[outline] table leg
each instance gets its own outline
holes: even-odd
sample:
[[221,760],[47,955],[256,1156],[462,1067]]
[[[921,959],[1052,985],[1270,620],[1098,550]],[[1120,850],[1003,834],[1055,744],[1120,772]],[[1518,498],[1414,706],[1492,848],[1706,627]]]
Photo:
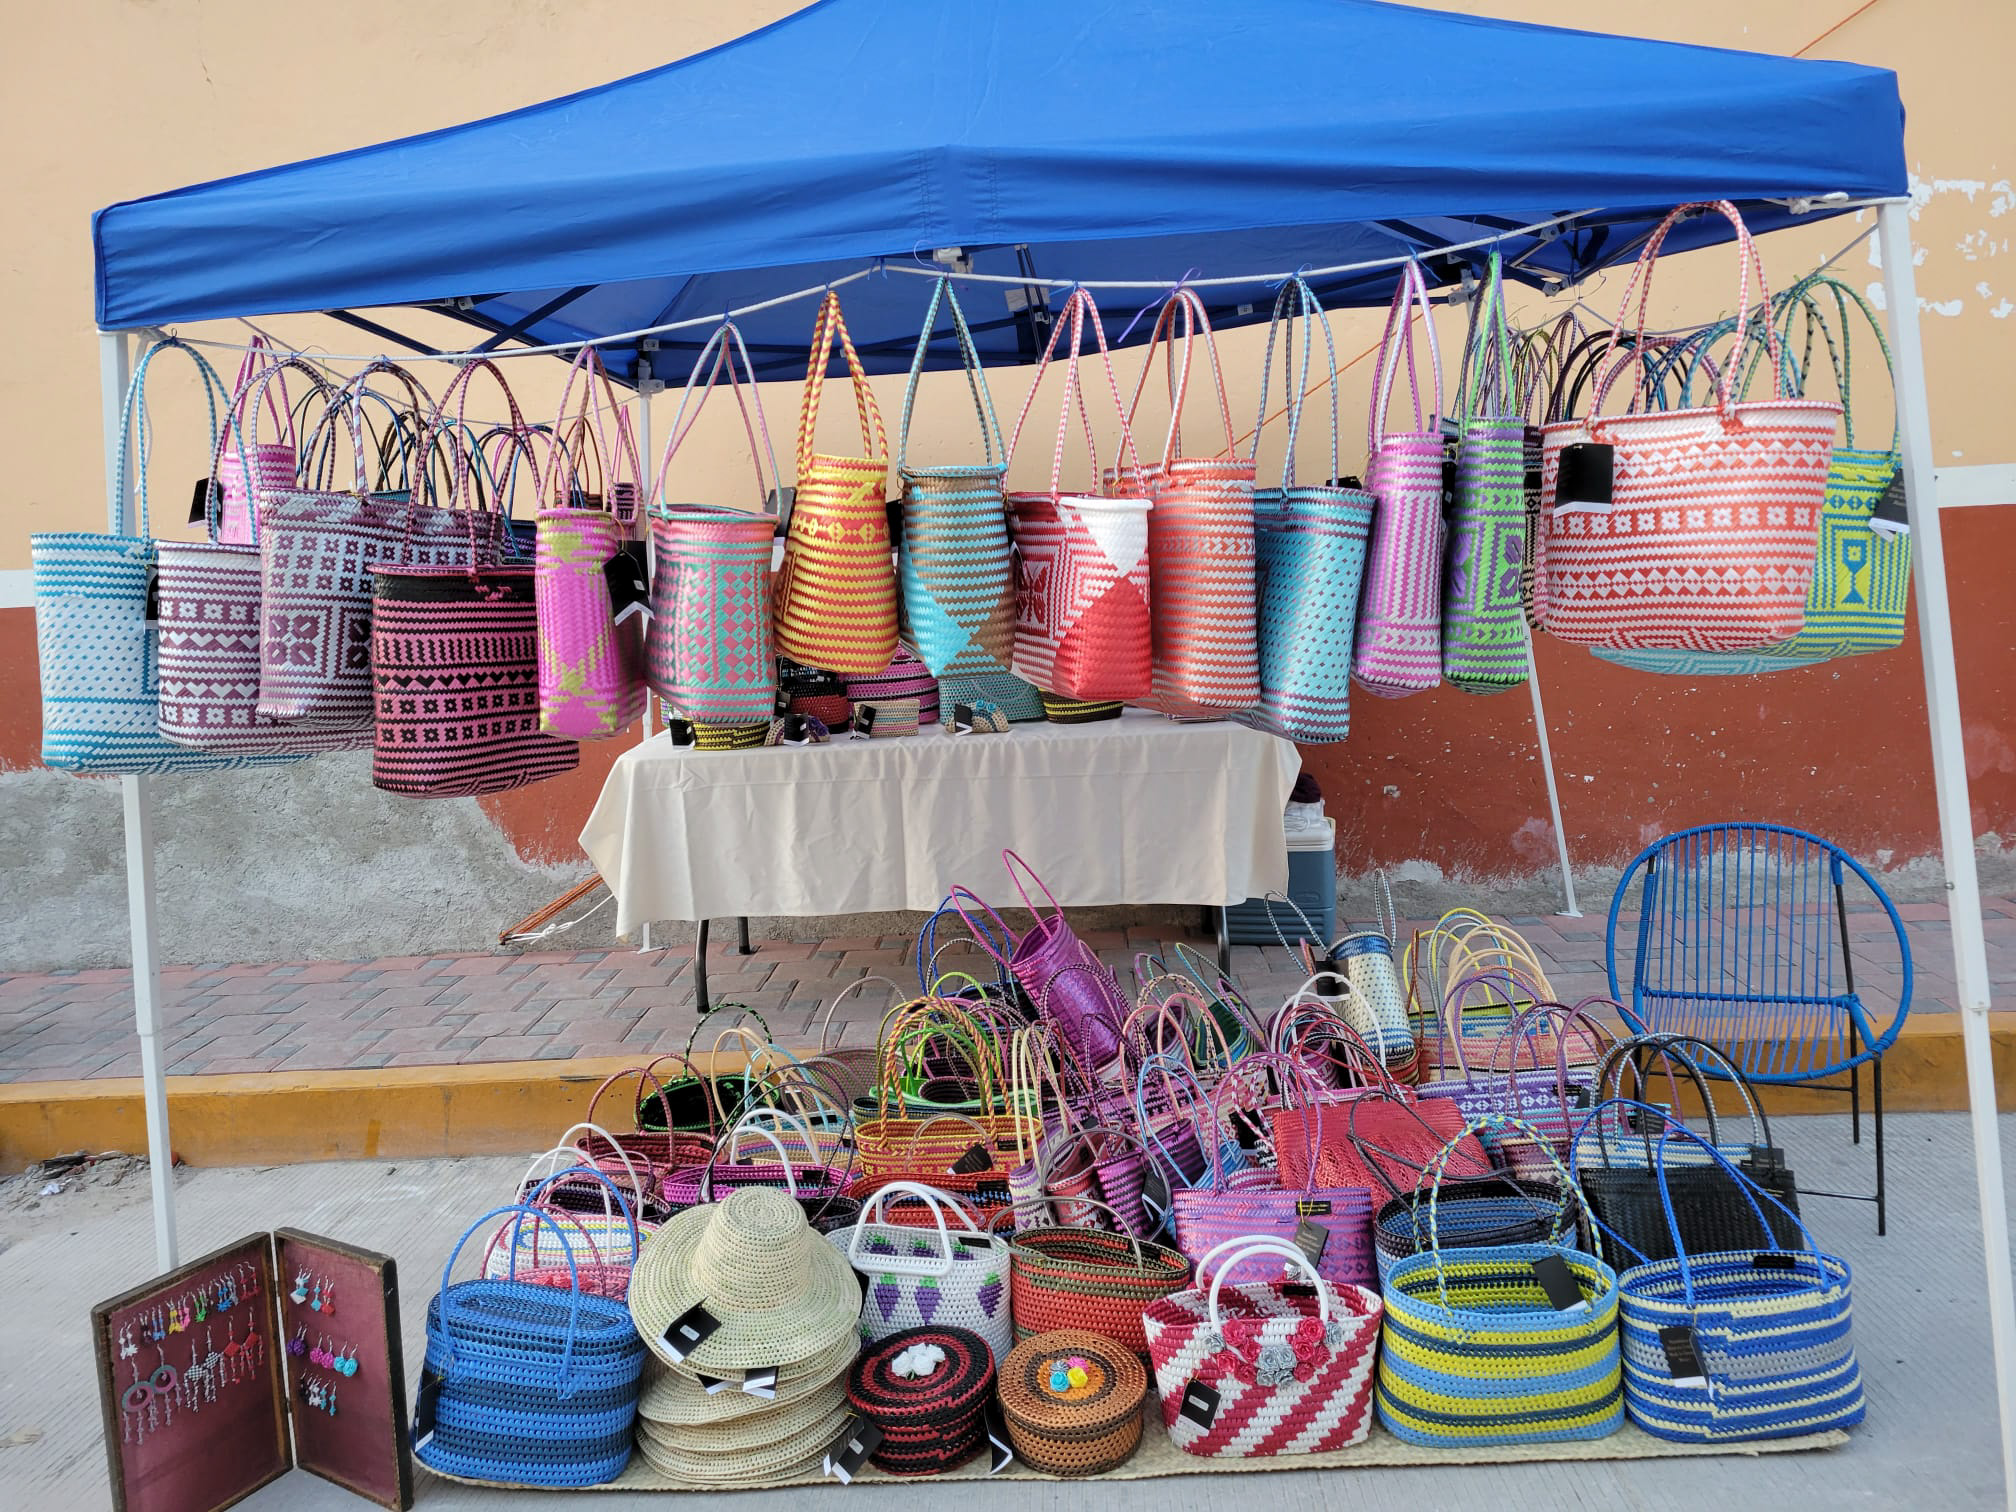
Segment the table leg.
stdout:
[[753,951],[749,931],[749,920],[747,916],[738,916],[738,953],[744,956],[751,955]]
[[709,921],[703,917],[697,923],[693,972],[696,1013],[703,1015],[711,1011],[706,972],[706,956],[709,932]]
[[1229,935],[1229,919],[1227,909],[1221,905],[1215,911],[1218,965],[1221,976],[1227,981],[1231,981],[1231,943]]

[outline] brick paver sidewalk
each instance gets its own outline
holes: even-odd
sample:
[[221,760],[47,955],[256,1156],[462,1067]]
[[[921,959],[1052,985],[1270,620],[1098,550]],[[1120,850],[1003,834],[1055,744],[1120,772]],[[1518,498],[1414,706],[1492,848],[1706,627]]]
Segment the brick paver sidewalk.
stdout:
[[[688,951],[612,949],[297,964],[205,965],[164,970],[165,1047],[169,1074],[382,1067],[634,1055],[685,1048],[696,1028]],[[110,969],[0,976],[0,1083],[139,1075],[128,970]],[[709,993],[716,1006],[737,1002],[758,1010],[778,1040],[798,1044],[818,1038],[824,1007],[851,981],[882,974],[914,994],[917,971],[901,936],[762,943],[746,958],[730,942],[710,948]],[[1563,1001],[1604,993],[1603,917],[1510,919],[1540,954]],[[1943,904],[1899,905],[1909,925],[1916,972],[1913,1013],[1951,1012],[1954,1000],[1950,939]],[[1241,946],[1234,949],[1234,977],[1253,1003],[1269,1009],[1301,984],[1282,948]],[[892,990],[872,983],[846,997],[829,1025],[834,1043],[870,1044]],[[2016,901],[1997,899],[1988,903],[1989,956],[1998,995],[2016,985]],[[1154,930],[1094,931],[1087,940],[1130,981],[1134,952],[1170,944]],[[1894,998],[1898,981],[1871,962],[1858,970],[1858,983],[1872,1003]],[[1852,934],[1879,940],[1888,924],[1874,912],[1851,916]],[[1213,947],[1201,936],[1185,942],[1208,958]],[[707,1048],[715,1031],[700,1027],[699,1048]]]

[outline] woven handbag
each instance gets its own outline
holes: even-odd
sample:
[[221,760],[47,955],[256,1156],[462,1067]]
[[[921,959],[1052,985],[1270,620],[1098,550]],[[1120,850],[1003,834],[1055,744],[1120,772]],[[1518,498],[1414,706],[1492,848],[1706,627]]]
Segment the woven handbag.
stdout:
[[1143,1311],[1154,1302],[1188,1286],[1193,1271],[1190,1260],[1175,1249],[1127,1235],[1071,1226],[1018,1228],[1011,1242],[1011,1300],[1016,1340],[1066,1327],[1098,1334],[1142,1356],[1149,1352],[1143,1328]]
[[[775,585],[775,640],[778,651],[802,662],[845,674],[870,674],[888,665],[897,645],[897,596],[885,504],[888,461],[887,436],[843,317],[837,294],[829,290],[822,302],[813,333],[798,434],[796,503],[786,532],[784,563]],[[819,404],[835,335],[841,343],[852,381],[866,456],[846,457],[813,451]]]
[[1039,691],[1034,685],[1010,672],[968,673],[947,673],[938,683],[939,700],[941,711],[959,703],[972,704],[982,702],[994,703],[1010,723],[1040,722],[1048,718]]
[[[978,1228],[952,1196],[919,1182],[896,1181],[870,1196],[855,1227],[828,1236],[865,1280],[860,1329],[865,1342],[874,1343],[904,1329],[922,1326],[956,1326],[970,1329],[984,1339],[997,1361],[1006,1358],[1013,1341],[1008,1288],[1011,1258],[1007,1242]],[[931,1228],[879,1221],[884,1206],[897,1195],[922,1203],[932,1216]],[[947,1211],[960,1221],[960,1231],[947,1229]]]
[[[1433,1195],[1437,1239],[1444,1252],[1535,1243],[1581,1249],[1577,1233],[1577,1211],[1561,1184],[1500,1174],[1474,1180],[1442,1183]],[[1383,1290],[1396,1262],[1431,1250],[1427,1194],[1418,1190],[1388,1199],[1374,1216],[1373,1232],[1380,1283]]]
[[645,1349],[624,1302],[584,1293],[577,1284],[559,1288],[509,1279],[452,1281],[455,1262],[470,1239],[494,1219],[515,1215],[553,1227],[571,1273],[576,1265],[566,1225],[539,1209],[521,1204],[488,1212],[467,1230],[444,1266],[441,1289],[429,1304],[420,1400],[433,1406],[432,1431],[416,1433],[414,1456],[430,1468],[455,1477],[506,1484],[554,1487],[591,1486],[614,1478],[629,1461]]
[[[1435,1194],[1446,1171],[1446,1159],[1437,1157],[1425,1175],[1430,1249],[1394,1263],[1384,1285],[1386,1311],[1378,1376],[1378,1409],[1384,1427],[1408,1443],[1434,1446],[1539,1443],[1594,1439],[1613,1433],[1623,1422],[1618,1279],[1612,1268],[1586,1254],[1545,1242],[1441,1251]],[[1549,1271],[1564,1275],[1574,1301],[1558,1309],[1542,1280]],[[1510,1123],[1494,1115],[1465,1127],[1465,1137]]]
[[[1875,530],[1870,520],[1899,469],[1894,417],[1890,447],[1882,450],[1856,447],[1851,383],[1850,304],[1867,319],[1888,368],[1891,356],[1880,325],[1860,293],[1836,279],[1815,275],[1803,280],[1780,300],[1786,340],[1795,314],[1805,314],[1808,357],[1797,372],[1811,374],[1811,341],[1816,332],[1825,338],[1844,410],[1845,438],[1830,454],[1814,569],[1801,631],[1784,642],[1747,652],[1711,653],[1593,649],[1598,658],[1636,669],[1676,675],[1737,675],[1776,671],[1842,657],[1895,649],[1903,640],[1910,582],[1911,546],[1909,533]],[[1839,318],[1839,348],[1819,302],[1823,294],[1833,297]]]
[[1051,1475],[1074,1477],[1096,1475],[1125,1463],[1140,1445],[1148,1377],[1139,1357],[1098,1334],[1068,1329],[1034,1335],[1020,1343],[999,1364],[998,1395],[1017,1458],[1034,1470]]
[[1017,563],[1017,611],[1014,671],[1041,689],[1072,702],[1144,699],[1153,692],[1149,500],[1144,496],[1063,492],[1063,455],[1075,398],[1083,424],[1093,482],[1101,476],[1096,445],[1079,385],[1079,360],[1084,327],[1089,320],[1120,426],[1119,451],[1136,474],[1141,468],[1113,372],[1103,326],[1089,290],[1075,289],[1055,321],[1008,447],[1011,458],[1060,335],[1068,323],[1071,340],[1065,363],[1065,384],[1048,493],[1011,494]]
[[[1132,432],[1158,345],[1167,342],[1166,360],[1171,371],[1172,417],[1160,461],[1142,468],[1123,463],[1113,471],[1111,492],[1151,498],[1148,526],[1155,673],[1153,706],[1165,713],[1185,717],[1213,717],[1256,704],[1260,695],[1254,590],[1254,462],[1233,454],[1231,417],[1204,301],[1190,288],[1172,292],[1157,317],[1127,422]],[[1226,438],[1222,454],[1184,455],[1180,425],[1191,366],[1191,344],[1200,331],[1211,366],[1211,385]],[[1181,359],[1177,355],[1176,316],[1182,316]]]
[[[903,492],[898,568],[905,623],[921,657],[934,675],[1006,672],[1012,659],[1015,616],[1014,580],[1002,490],[1007,461],[978,353],[949,276],[935,282],[905,389],[898,439],[897,469]],[[949,306],[954,334],[980,423],[984,462],[914,468],[908,463],[914,402],[941,302]]]
[[[767,503],[777,464],[741,330],[725,320],[703,347],[687,383],[658,468],[650,526],[653,549],[652,616],[646,635],[647,677],[665,705],[693,721],[721,725],[745,725],[772,716],[779,686],[772,636],[771,558],[778,523]],[[724,369],[738,405],[756,468],[758,510],[672,501],[667,484],[672,463]],[[786,706],[838,729],[847,719],[845,696],[828,703]],[[739,352],[746,385],[738,377],[735,357]]]
[[[1012,852],[1003,851],[1004,865],[1037,923],[1019,940],[987,905],[968,889],[954,887],[951,897],[984,949],[1005,965],[1041,1012],[1052,1019],[1074,1058],[1096,1071],[1111,1062],[1120,1050],[1119,1026],[1127,1008],[1115,977],[1069,927],[1061,907],[1028,865]],[[987,943],[996,933],[972,922],[962,904],[969,901],[992,920],[1007,948],[1005,955]],[[1027,871],[1054,911],[1045,918],[1030,899],[1015,868]]]
[[1481,302],[1474,306],[1478,328],[1472,361],[1465,364],[1465,391],[1458,403],[1459,422],[1453,507],[1449,521],[1442,608],[1442,672],[1444,680],[1466,692],[1489,693],[1520,686],[1527,678],[1528,655],[1522,577],[1527,559],[1524,415],[1516,412],[1510,337],[1506,322],[1501,253],[1493,250]]
[[[1625,1408],[1636,1425],[1658,1437],[1681,1442],[1728,1442],[1808,1434],[1852,1427],[1866,1414],[1862,1382],[1852,1340],[1852,1277],[1847,1261],[1818,1250],[1809,1231],[1708,1142],[1676,1121],[1664,1120],[1656,1169],[1661,1178],[1671,1173],[1662,1157],[1675,1136],[1716,1165],[1744,1198],[1753,1220],[1748,1245],[1736,1250],[1692,1253],[1681,1243],[1677,1215],[1667,1208],[1672,1258],[1639,1263],[1619,1276]],[[1668,1347],[1677,1330],[1693,1346],[1684,1365]],[[1800,1243],[1780,1248],[1786,1220],[1796,1229]],[[1660,1111],[1640,1104],[1640,1116],[1657,1121]],[[1768,1221],[1764,1203],[1779,1207]]]
[[921,658],[907,646],[899,643],[888,665],[872,673],[845,677],[844,684],[851,707],[870,702],[913,701],[917,706],[917,720],[920,725],[941,723],[947,706],[940,680],[933,676]]
[[[1442,400],[1440,360],[1425,280],[1418,263],[1408,262],[1390,303],[1372,402],[1366,485],[1376,502],[1354,648],[1353,674],[1361,687],[1380,696],[1398,697],[1436,687],[1441,679],[1441,585],[1444,555],[1442,484],[1444,447],[1440,431]],[[1409,303],[1419,299],[1433,387],[1433,403],[1424,416],[1415,362],[1414,322]],[[1405,366],[1413,405],[1414,429],[1387,433],[1385,422],[1396,375]]]
[[[1168,1296],[1148,1306],[1143,1317],[1165,1429],[1179,1450],[1202,1457],[1259,1458],[1339,1450],[1363,1442],[1372,1427],[1374,1363],[1385,1308],[1377,1292],[1364,1286],[1336,1284],[1319,1273],[1292,1243],[1234,1238],[1199,1261],[1197,1286]],[[1242,1261],[1262,1255],[1281,1262],[1293,1280],[1226,1285],[1228,1276]]]
[[1059,724],[1085,724],[1112,721],[1122,717],[1125,705],[1118,701],[1104,701],[1088,702],[1068,699],[1058,695],[1046,692],[1039,695],[1046,720]]
[[1359,1186],[1388,1195],[1412,1189],[1422,1169],[1449,1140],[1459,1144],[1447,1163],[1449,1176],[1463,1179],[1490,1174],[1494,1168],[1486,1149],[1475,1133],[1463,1134],[1466,1121],[1452,1100],[1422,1096],[1389,1080],[1377,1086],[1316,1095],[1323,1117],[1307,1121],[1288,1109],[1276,1109],[1270,1118],[1281,1183],[1288,1187],[1310,1183],[1326,1187]]
[[[302,366],[297,359],[283,360],[264,335],[254,334],[248,343],[230,394],[230,412],[236,428],[228,427],[224,451],[217,463],[217,481],[222,495],[215,540],[224,544],[253,544],[252,518],[259,495],[295,488],[298,456],[294,414],[282,376],[276,395],[271,387],[275,367]],[[257,413],[262,403],[275,422],[275,438],[261,443],[257,435]],[[317,372],[312,388],[326,393],[326,385]]]
[[[1842,405],[1787,397],[1777,333],[1766,319],[1775,396],[1760,401],[1738,401],[1735,361],[1724,366],[1714,407],[1605,416],[1547,426],[1543,486],[1548,506],[1545,628],[1565,641],[1622,648],[1744,652],[1798,635],[1813,574],[1831,445]],[[1706,209],[1721,213],[1736,227],[1741,263],[1734,348],[1743,352],[1753,271],[1769,305],[1761,262],[1732,203],[1682,205],[1650,237],[1627,285],[1619,327],[1630,317],[1636,293],[1638,344],[1623,352],[1615,335],[1593,403],[1596,411],[1622,370],[1644,359],[1643,335],[1653,269],[1667,233],[1683,216]],[[1573,443],[1612,447],[1614,482],[1608,507],[1558,497],[1562,450]]]
[[[745,1186],[764,1186],[783,1190],[806,1205],[819,1198],[844,1196],[852,1177],[846,1167],[826,1163],[820,1146],[802,1119],[776,1108],[758,1108],[747,1111],[703,1163],[671,1169],[660,1181],[659,1194],[668,1209],[675,1212],[714,1201]],[[750,1134],[771,1145],[778,1159],[751,1163],[740,1160],[741,1139]],[[781,1132],[795,1135],[805,1158],[797,1160],[768,1122]]]
[[[1285,1175],[1255,1171],[1239,1178],[1226,1171],[1214,1140],[1210,1184],[1176,1190],[1172,1196],[1177,1247],[1202,1267],[1204,1257],[1238,1236],[1294,1241],[1305,1223],[1325,1232],[1316,1266],[1326,1280],[1339,1285],[1370,1285],[1377,1279],[1370,1225],[1375,1204],[1373,1185],[1319,1182],[1313,1165],[1306,1165],[1292,1185]],[[1267,1080],[1279,1085],[1284,1107],[1273,1116],[1301,1119],[1305,1147],[1321,1147],[1325,1119],[1342,1125],[1341,1108],[1315,1101],[1315,1090],[1296,1061],[1264,1052],[1244,1058],[1213,1090],[1210,1127],[1223,1127],[1228,1113],[1224,1099],[1245,1081],[1264,1093]],[[1247,1261],[1234,1279],[1244,1281],[1282,1280],[1282,1269],[1264,1257]]]
[[1612,1098],[1598,1104],[1581,1124],[1571,1149],[1571,1169],[1597,1224],[1597,1248],[1614,1264],[1668,1260],[1675,1254],[1667,1215],[1678,1227],[1682,1246],[1697,1253],[1739,1250],[1755,1243],[1753,1220],[1742,1186],[1728,1176],[1722,1166],[1735,1166],[1748,1181],[1773,1197],[1769,1218],[1781,1247],[1797,1247],[1798,1224],[1780,1215],[1799,1213],[1796,1178],[1770,1140],[1767,1123],[1752,1096],[1750,1105],[1759,1143],[1725,1145],[1705,1078],[1692,1063],[1709,1057],[1689,1047],[1681,1059],[1682,1071],[1695,1086],[1708,1112],[1707,1143],[1717,1148],[1721,1161],[1700,1160],[1695,1142],[1685,1141],[1668,1155],[1663,1181],[1653,1135],[1657,1126],[1644,1120],[1634,1099]]
[[[623,1302],[627,1297],[630,1275],[645,1235],[657,1225],[640,1223],[623,1191],[603,1173],[585,1167],[554,1172],[520,1199],[525,1205],[552,1213],[557,1223],[526,1226],[520,1219],[508,1219],[494,1232],[481,1271],[487,1279],[515,1279],[529,1284],[561,1288],[578,1287],[582,1292]],[[573,1210],[582,1190],[598,1190],[605,1211],[588,1218]],[[561,1251],[548,1240],[542,1249],[538,1236],[557,1226],[579,1239],[572,1251]]]
[[[1267,415],[1268,380],[1277,334],[1283,332],[1287,441],[1282,486],[1255,492],[1257,638],[1261,691],[1256,719],[1265,728],[1302,743],[1340,742],[1349,734],[1349,695],[1359,600],[1374,515],[1373,495],[1360,488],[1296,483],[1296,456],[1315,334],[1321,333],[1329,368],[1330,464],[1326,479],[1339,477],[1336,353],[1331,327],[1313,290],[1297,275],[1277,296],[1269,331],[1254,442],[1255,459]],[[1295,318],[1287,316],[1289,294],[1294,293],[1303,330],[1299,366],[1296,361]]]
[[[647,1064],[616,1070],[598,1086],[584,1118],[591,1127],[601,1129],[597,1119],[600,1098],[616,1083],[634,1075],[636,1091],[626,1096],[633,1113],[631,1130],[603,1134],[597,1144],[580,1143],[583,1152],[601,1168],[602,1162],[596,1151],[615,1150],[623,1167],[643,1173],[646,1189],[652,1189],[671,1168],[706,1161],[715,1144],[714,1131],[671,1130],[671,1103],[655,1073],[658,1064],[668,1058],[686,1064],[689,1078],[698,1080],[685,1058],[669,1051]],[[653,1088],[648,1100],[657,1117],[658,1129],[647,1128],[642,1120],[646,1082]]]
[[[287,725],[258,714],[262,612],[262,576],[256,508],[238,517],[246,538],[244,544],[227,543],[220,486],[206,490],[206,542],[157,542],[159,733],[179,745],[222,754],[305,754],[369,747],[369,732]],[[289,366],[308,377],[311,396],[328,400],[332,391],[309,364],[290,358],[255,375],[250,392],[236,396],[229,429],[238,434],[238,410],[249,398],[253,425],[249,441],[240,436],[240,450],[262,455],[255,422],[272,385]],[[251,504],[261,502],[270,473],[255,471],[239,478]],[[284,449],[289,459],[295,454],[291,441]],[[281,486],[294,487],[291,473]]]
[[[456,446],[457,488],[448,508],[383,498],[363,491],[360,450],[356,493],[298,491],[274,495],[263,506],[261,524],[264,624],[259,712],[276,718],[355,728],[374,723],[372,620],[373,572],[379,566],[418,570],[495,564],[508,534],[499,512],[451,507],[469,492],[469,455]],[[427,404],[423,390],[390,363],[374,363],[353,378],[340,397],[352,412],[361,413],[368,379],[388,372],[407,388],[415,411]],[[459,425],[473,374],[487,369],[503,388],[501,373],[485,358],[463,367],[434,412],[447,430],[446,405],[456,398]],[[507,387],[504,394],[514,434],[524,430]],[[361,432],[353,420],[352,434],[361,448]],[[532,712],[537,718],[535,665]]]
[[569,772],[579,766],[579,745],[541,732],[534,577],[531,567],[377,568],[372,606],[371,676],[377,707],[374,724],[372,785],[407,797],[460,797],[511,790]]
[[[646,695],[641,627],[634,617],[617,623],[606,566],[634,540],[641,465],[626,428],[619,426],[612,446],[604,416],[607,411],[622,413],[598,350],[585,344],[569,369],[561,394],[555,433],[567,426],[568,401],[577,378],[582,379],[581,409],[572,426],[574,470],[562,468],[567,452],[553,448],[542,491],[546,505],[537,514],[535,559],[540,731],[574,740],[610,738],[631,726],[643,715]],[[594,455],[599,495],[588,491],[577,468],[590,455]]]

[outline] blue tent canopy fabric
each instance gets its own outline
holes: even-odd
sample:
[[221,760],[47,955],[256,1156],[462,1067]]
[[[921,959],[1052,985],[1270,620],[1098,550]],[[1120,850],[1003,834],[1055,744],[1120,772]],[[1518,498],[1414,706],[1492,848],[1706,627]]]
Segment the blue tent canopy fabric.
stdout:
[[[105,330],[244,315],[430,304],[487,329],[498,342],[569,343],[739,308],[876,264],[911,264],[958,246],[978,273],[1090,281],[1262,275],[1250,284],[1204,290],[1215,322],[1264,320],[1273,300],[1264,275],[1425,252],[1591,209],[1559,232],[1507,236],[1500,245],[1518,278],[1577,277],[1628,258],[1667,208],[1694,199],[1731,198],[1760,233],[1800,218],[1788,201],[1904,194],[1903,108],[1890,70],[1616,37],[1351,0],[823,0],[734,42],[623,80],[484,120],[117,204],[94,216],[97,322]],[[847,315],[871,370],[907,368],[927,287],[892,273],[848,286]],[[972,296],[974,330],[989,363],[1034,359],[1041,292],[1002,287]],[[810,306],[784,305],[742,321],[761,372],[801,372]],[[1312,280],[1327,305],[1384,303],[1395,275],[1388,267]],[[706,333],[698,329],[662,338],[655,373],[676,381]],[[1161,295],[1146,289],[1101,292],[1113,329]],[[1719,217],[1698,217],[1668,239],[1675,250],[1728,236]],[[1438,284],[1489,255],[1482,250],[1428,264]],[[607,351],[612,370],[634,376],[633,342]],[[949,340],[933,360],[957,363]]]

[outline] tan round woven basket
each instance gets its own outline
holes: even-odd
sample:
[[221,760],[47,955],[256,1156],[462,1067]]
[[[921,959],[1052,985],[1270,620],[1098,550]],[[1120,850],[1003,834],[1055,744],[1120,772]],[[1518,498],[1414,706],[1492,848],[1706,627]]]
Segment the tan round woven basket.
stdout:
[[[1100,1335],[1080,1330],[1059,1330],[1034,1336],[1017,1345],[1000,1367],[997,1388],[1016,1455],[1033,1469],[1060,1476],[1087,1476],[1113,1469],[1131,1457],[1140,1443],[1148,1374],[1139,1359],[1129,1350]],[[1057,1361],[1083,1360],[1084,1383],[1052,1389]]]

